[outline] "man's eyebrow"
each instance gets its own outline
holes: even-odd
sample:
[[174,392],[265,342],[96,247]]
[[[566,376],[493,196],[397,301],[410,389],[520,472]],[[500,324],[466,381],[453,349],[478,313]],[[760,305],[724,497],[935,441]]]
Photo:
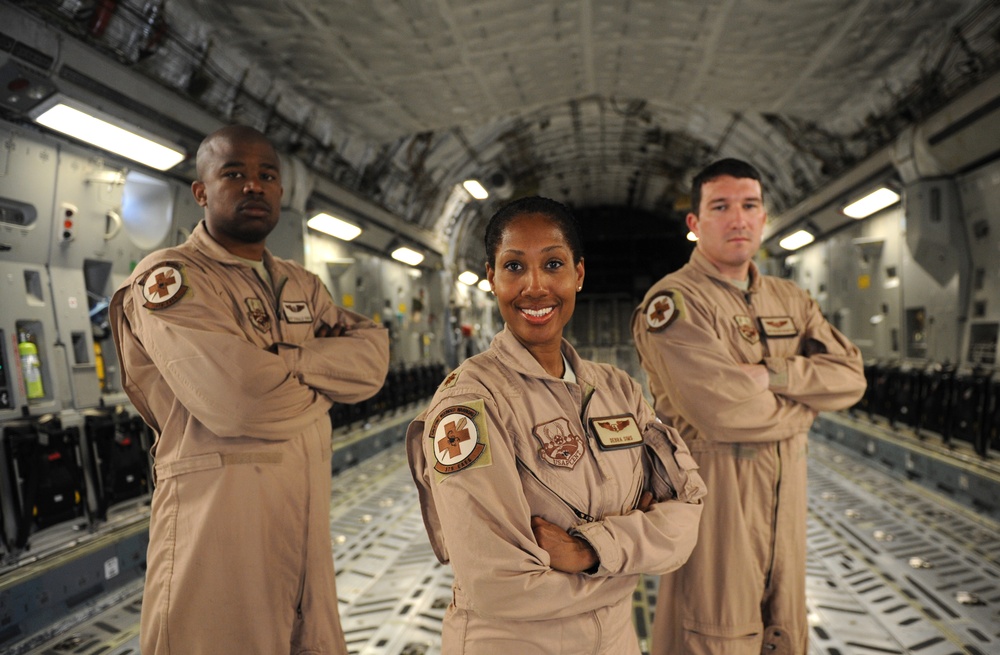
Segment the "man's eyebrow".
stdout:
[[[220,167],[222,169],[241,168],[246,166],[245,162],[238,160],[231,160],[223,163]],[[280,170],[278,164],[266,163],[261,163],[261,167],[269,170],[278,171]]]
[[754,202],[762,202],[762,198],[758,196],[748,196],[741,198],[735,198],[727,196],[719,197],[712,198],[707,201],[710,204],[718,202],[730,202],[734,201],[747,202],[749,201]]

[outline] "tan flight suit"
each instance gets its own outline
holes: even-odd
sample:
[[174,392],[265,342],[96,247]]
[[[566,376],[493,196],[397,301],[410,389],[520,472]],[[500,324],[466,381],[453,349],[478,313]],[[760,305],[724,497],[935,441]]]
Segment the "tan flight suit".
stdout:
[[[658,422],[636,383],[619,369],[582,360],[565,340],[561,348],[577,377],[577,384],[550,376],[506,328],[485,352],[467,360],[443,382],[427,410],[411,423],[407,436],[407,449],[430,540],[440,561],[451,562],[455,577],[453,600],[444,619],[441,654],[542,655],[597,653],[627,655],[639,653],[631,611],[631,597],[641,572],[663,573],[683,564],[696,540],[704,487],[691,455],[672,429]],[[595,571],[573,575],[549,568],[549,554],[537,545],[529,522],[535,514],[590,542],[601,562]],[[646,512],[634,509],[644,488],[652,491],[657,502]],[[605,444],[627,446],[606,451],[598,446],[598,429]]]
[[[709,490],[699,540],[688,563],[678,572],[662,577],[654,623],[653,654],[736,655],[763,653],[805,655],[808,641],[805,598],[807,434],[817,412],[847,408],[860,398],[866,386],[859,350],[824,319],[817,304],[790,281],[761,275],[752,262],[748,292],[733,286],[696,248],[687,266],[654,284],[633,317],[633,334],[659,418],[677,427],[698,463]],[[765,363],[770,373],[770,387],[762,392],[737,365],[741,363]]]
[[[373,395],[382,385],[388,366],[388,333],[368,319],[337,307],[319,279],[299,265],[263,254],[277,291],[273,291],[252,268],[234,258],[208,235],[202,222],[185,244],[148,255],[114,296],[110,309],[124,387],[137,410],[158,435],[154,448],[155,489],[152,500],[148,562],[141,620],[142,655],[346,654],[338,613],[329,522],[331,485],[331,426],[328,412],[333,402],[357,402]],[[348,329],[344,337],[314,338],[317,327],[339,323]]]

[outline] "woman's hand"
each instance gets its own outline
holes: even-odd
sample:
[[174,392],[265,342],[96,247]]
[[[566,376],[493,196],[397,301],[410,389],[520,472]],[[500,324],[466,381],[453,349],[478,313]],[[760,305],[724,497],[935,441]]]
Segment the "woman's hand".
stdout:
[[556,570],[569,573],[578,573],[592,569],[600,562],[596,553],[587,541],[581,538],[572,536],[560,527],[547,521],[539,516],[532,516],[531,525],[536,541],[550,556],[550,567]]
[[330,326],[322,322],[315,332],[315,336],[319,338],[338,337],[343,335],[346,331],[343,325],[337,323],[332,326]]

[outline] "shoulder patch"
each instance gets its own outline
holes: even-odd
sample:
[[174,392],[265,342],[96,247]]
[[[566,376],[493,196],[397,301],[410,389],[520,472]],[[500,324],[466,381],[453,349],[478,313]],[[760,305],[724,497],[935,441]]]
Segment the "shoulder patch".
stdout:
[[176,303],[184,297],[188,289],[184,282],[183,265],[177,262],[163,262],[155,266],[142,276],[138,282],[141,288],[144,300],[143,307],[152,310],[164,309]]
[[470,402],[450,406],[441,411],[434,420],[428,432],[429,447],[435,463],[433,467],[439,482],[446,476],[468,469],[490,466],[492,462],[484,412],[484,404],[482,399]]
[[669,290],[657,294],[650,299],[643,310],[648,331],[654,332],[663,330],[679,318],[683,319],[686,315],[682,294],[677,290]]

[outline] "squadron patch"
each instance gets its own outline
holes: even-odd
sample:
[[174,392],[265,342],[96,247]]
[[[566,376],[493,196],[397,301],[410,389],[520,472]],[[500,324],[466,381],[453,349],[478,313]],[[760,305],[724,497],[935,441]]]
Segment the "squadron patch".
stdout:
[[683,316],[684,312],[682,296],[679,291],[673,290],[659,293],[649,300],[644,310],[644,314],[648,331],[655,332],[665,329],[679,317]]
[[558,467],[573,468],[583,455],[584,451],[584,442],[581,436],[573,434],[569,421],[564,418],[559,418],[534,426],[532,432],[541,444],[538,450],[539,456],[548,463]]
[[143,307],[152,310],[157,310],[166,308],[174,304],[183,298],[189,288],[184,283],[182,264],[174,262],[162,262],[146,273],[139,281],[144,300]]
[[757,344],[761,338],[753,320],[749,316],[741,315],[736,315],[734,318],[741,336],[752,345]]
[[607,417],[598,417],[590,419],[590,424],[601,450],[610,450],[640,446],[643,442],[643,436],[634,417],[630,414]]
[[451,406],[443,410],[434,421],[429,431],[430,446],[435,460],[434,470],[443,476],[468,469],[488,466],[492,464],[484,415],[483,400],[478,400],[467,404]]
[[271,326],[271,320],[263,303],[258,297],[245,298],[245,302],[248,308],[248,318],[252,325],[259,331],[263,333],[269,333]]
[[789,316],[781,316],[777,317],[762,317],[759,319],[763,333],[770,338],[787,338],[797,336],[798,332],[793,319]]
[[285,319],[288,323],[311,323],[313,319],[309,306],[305,301],[283,301],[282,306]]

